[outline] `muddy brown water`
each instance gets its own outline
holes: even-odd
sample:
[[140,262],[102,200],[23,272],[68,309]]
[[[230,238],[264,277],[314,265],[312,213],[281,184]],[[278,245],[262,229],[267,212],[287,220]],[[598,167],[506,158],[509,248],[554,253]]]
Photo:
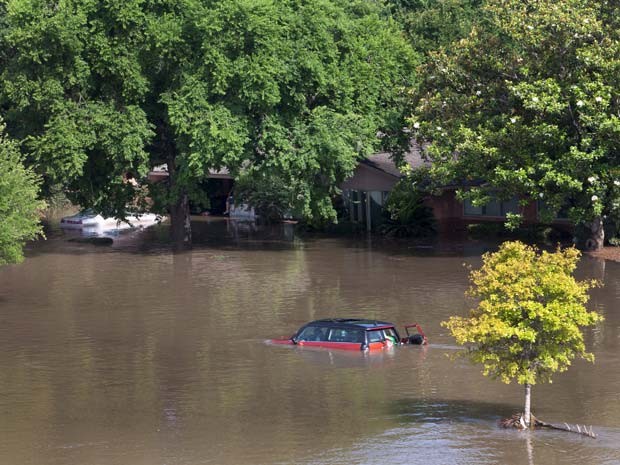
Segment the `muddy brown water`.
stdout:
[[[591,306],[605,315],[605,322],[585,332],[587,344],[597,357],[595,365],[579,361],[549,384],[533,388],[533,411],[547,421],[593,424],[597,440],[554,431],[518,432],[498,429],[497,420],[521,409],[522,388],[483,378],[478,367],[449,358],[457,349],[439,321],[466,311],[467,263],[477,267],[486,245],[480,243],[431,245],[322,237],[298,238],[286,227],[264,230],[222,220],[196,224],[196,247],[189,253],[172,254],[163,240],[165,227],[119,236],[111,248],[66,242],[67,237],[53,230],[49,240],[30,245],[24,264],[0,268],[0,465],[91,464],[95,465],[300,464],[620,464],[620,264],[583,258],[578,276],[604,280],[605,287],[592,292]],[[427,347],[398,347],[376,355],[268,345],[264,340],[292,333],[307,320],[338,316],[366,317],[404,323],[420,322],[432,343]]]

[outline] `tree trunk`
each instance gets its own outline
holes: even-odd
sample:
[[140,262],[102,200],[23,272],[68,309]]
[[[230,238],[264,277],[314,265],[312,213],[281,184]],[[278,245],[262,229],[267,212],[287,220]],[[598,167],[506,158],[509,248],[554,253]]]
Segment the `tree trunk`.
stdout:
[[174,249],[185,249],[191,247],[191,228],[189,206],[188,198],[187,194],[181,194],[176,202],[170,206],[171,238]]
[[603,220],[601,216],[597,216],[589,225],[589,236],[585,242],[585,250],[598,250],[603,248],[604,244],[604,233]]
[[531,384],[527,383],[529,384],[525,384],[525,402],[523,419],[525,424],[525,428],[530,428],[531,420]]
[[169,192],[175,200],[169,205],[170,221],[170,235],[174,249],[179,250],[186,249],[191,247],[191,229],[189,203],[187,194],[183,188],[179,188],[176,183],[177,179],[175,157],[171,155],[167,160]]

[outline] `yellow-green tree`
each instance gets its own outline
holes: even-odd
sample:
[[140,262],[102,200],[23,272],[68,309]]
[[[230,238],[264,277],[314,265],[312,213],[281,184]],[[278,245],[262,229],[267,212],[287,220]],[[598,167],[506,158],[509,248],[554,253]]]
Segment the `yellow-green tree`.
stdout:
[[478,306],[472,310],[467,318],[453,316],[442,324],[448,328],[459,344],[470,345],[467,355],[474,362],[484,365],[483,373],[508,383],[514,380],[525,386],[525,403],[523,419],[528,427],[530,423],[531,387],[538,382],[550,382],[552,373],[565,371],[576,356],[593,362],[594,356],[586,351],[581,329],[602,320],[601,316],[586,309],[585,305],[589,298],[587,290],[595,285],[596,281],[578,281],[572,276],[581,253],[574,248],[557,249],[553,254],[545,251],[541,253],[535,248],[516,241],[503,243],[496,253],[488,253],[483,256],[483,267],[470,273],[471,287],[467,294],[479,300]]

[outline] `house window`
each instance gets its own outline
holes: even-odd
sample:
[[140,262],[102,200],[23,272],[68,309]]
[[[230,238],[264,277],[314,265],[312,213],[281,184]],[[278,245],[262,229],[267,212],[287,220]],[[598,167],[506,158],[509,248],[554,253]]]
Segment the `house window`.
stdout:
[[353,190],[348,190],[347,193],[348,194],[347,199],[348,207],[350,210],[350,218],[352,222],[360,222],[364,221],[365,197],[363,191]]
[[518,201],[515,197],[509,200],[505,200],[493,199],[485,205],[479,206],[474,206],[468,198],[464,202],[464,216],[478,216],[501,217],[506,217],[507,213],[519,213]]

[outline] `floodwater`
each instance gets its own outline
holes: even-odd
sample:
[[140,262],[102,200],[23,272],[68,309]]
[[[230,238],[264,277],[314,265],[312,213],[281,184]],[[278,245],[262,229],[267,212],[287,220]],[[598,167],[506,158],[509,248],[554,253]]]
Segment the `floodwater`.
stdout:
[[[485,244],[417,245],[407,242],[383,242],[361,238],[295,237],[289,228],[261,230],[238,223],[212,220],[195,224],[196,246],[190,253],[172,254],[163,240],[165,226],[119,236],[111,248],[68,242],[66,236],[52,232],[49,239],[29,246],[24,264],[0,268],[0,464],[14,465],[383,464],[406,463],[444,464],[620,464],[620,264],[584,258],[578,271],[580,278],[602,279],[606,287],[594,290],[590,304],[607,318],[597,327],[586,331],[587,347],[596,355],[596,364],[578,361],[550,385],[536,385],[533,390],[533,413],[547,421],[593,425],[597,440],[559,431],[522,432],[499,429],[497,421],[522,409],[523,388],[484,378],[477,367],[449,357],[459,350],[440,324],[447,316],[464,314],[471,303],[464,299],[468,274],[462,263],[478,266]],[[266,339],[291,334],[307,320],[341,316],[379,318],[401,325],[419,321],[432,343],[426,347],[398,347],[375,355],[269,345]]]

